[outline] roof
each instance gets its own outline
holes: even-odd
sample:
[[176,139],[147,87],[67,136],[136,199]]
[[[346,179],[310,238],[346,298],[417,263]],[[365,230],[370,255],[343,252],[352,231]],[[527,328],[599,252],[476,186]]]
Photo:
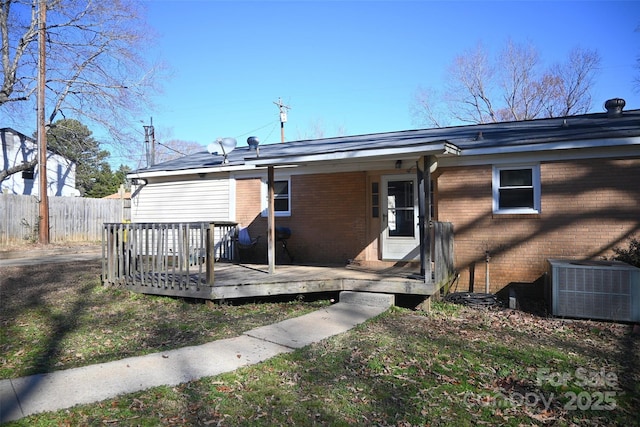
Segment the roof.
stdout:
[[128,191],[121,194],[119,193],[115,193],[102,197],[104,199],[131,199],[131,192],[128,192]]
[[[35,139],[12,128],[8,127],[3,127],[5,128],[0,128],[0,134],[4,135],[9,133],[17,136],[20,140],[28,142],[34,145],[36,148],[39,142]],[[63,154],[58,150],[54,149],[50,146],[47,146],[47,151],[60,156],[69,161],[71,160]]]
[[160,172],[173,172],[209,169],[220,171],[244,170],[267,165],[279,165],[348,159],[372,160],[386,156],[416,153],[422,155],[469,155],[548,150],[556,148],[579,148],[603,146],[640,144],[640,110],[630,110],[617,117],[609,117],[607,113],[600,113],[545,119],[401,131],[310,140],[303,140],[259,146],[259,155],[247,146],[238,147],[228,155],[228,162],[223,164],[223,156],[210,154],[204,151],[133,172],[137,176],[143,174],[156,175]]

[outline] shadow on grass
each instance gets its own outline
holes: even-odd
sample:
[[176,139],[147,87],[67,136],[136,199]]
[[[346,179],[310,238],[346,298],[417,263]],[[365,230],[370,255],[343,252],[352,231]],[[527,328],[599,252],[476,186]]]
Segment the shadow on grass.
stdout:
[[[38,350],[29,355],[31,363],[26,373],[32,377],[26,388],[18,391],[20,400],[26,399],[44,377],[40,373],[53,371],[57,360],[60,354],[61,344],[66,336],[76,330],[79,325],[79,320],[91,304],[90,294],[96,283],[86,273],[91,270],[85,263],[66,263],[62,264],[52,264],[43,269],[29,268],[5,269],[1,277],[0,288],[2,296],[0,304],[0,322],[3,326],[3,335],[16,330],[22,326],[15,322],[25,313],[34,312],[45,320],[41,326],[44,338],[32,344]],[[62,281],[69,273],[84,278],[88,278],[87,283],[70,285]],[[11,413],[18,410],[10,404],[2,403],[4,413]]]

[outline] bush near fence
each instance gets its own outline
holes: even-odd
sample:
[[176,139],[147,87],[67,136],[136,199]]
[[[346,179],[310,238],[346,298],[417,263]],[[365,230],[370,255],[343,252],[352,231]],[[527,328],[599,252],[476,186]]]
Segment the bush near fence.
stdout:
[[[130,199],[100,199],[65,197],[49,197],[49,216],[50,238],[51,243],[74,242],[99,242],[102,237],[103,224],[130,220]],[[36,242],[38,238],[39,210],[39,199],[34,196],[30,196],[7,194],[0,194],[0,245],[6,245],[24,242]]]

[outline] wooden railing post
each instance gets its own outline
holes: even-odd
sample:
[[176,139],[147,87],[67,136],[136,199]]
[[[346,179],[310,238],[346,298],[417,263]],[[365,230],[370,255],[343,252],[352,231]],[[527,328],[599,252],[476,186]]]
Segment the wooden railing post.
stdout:
[[213,286],[214,284],[214,274],[215,252],[215,225],[212,221],[209,225],[206,242],[206,277],[208,285]]

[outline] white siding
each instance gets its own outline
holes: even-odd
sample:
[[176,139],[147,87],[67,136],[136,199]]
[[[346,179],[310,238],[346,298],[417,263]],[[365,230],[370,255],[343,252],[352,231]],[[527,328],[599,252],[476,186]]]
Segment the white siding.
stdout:
[[182,222],[205,221],[222,221],[232,220],[230,213],[230,181],[227,175],[218,179],[195,180],[154,183],[149,183],[139,188],[133,189],[132,198],[131,214],[133,222]]
[[[47,150],[47,195],[52,196],[80,196],[79,191],[75,188],[76,170],[76,165],[60,155]],[[0,167],[5,170],[31,160],[38,155],[38,146],[32,139],[10,129],[6,128],[0,130],[1,148]],[[39,183],[39,169],[36,165],[33,179],[24,179],[22,172],[11,175],[4,180],[0,182],[0,191],[12,194],[36,196],[40,194]]]

